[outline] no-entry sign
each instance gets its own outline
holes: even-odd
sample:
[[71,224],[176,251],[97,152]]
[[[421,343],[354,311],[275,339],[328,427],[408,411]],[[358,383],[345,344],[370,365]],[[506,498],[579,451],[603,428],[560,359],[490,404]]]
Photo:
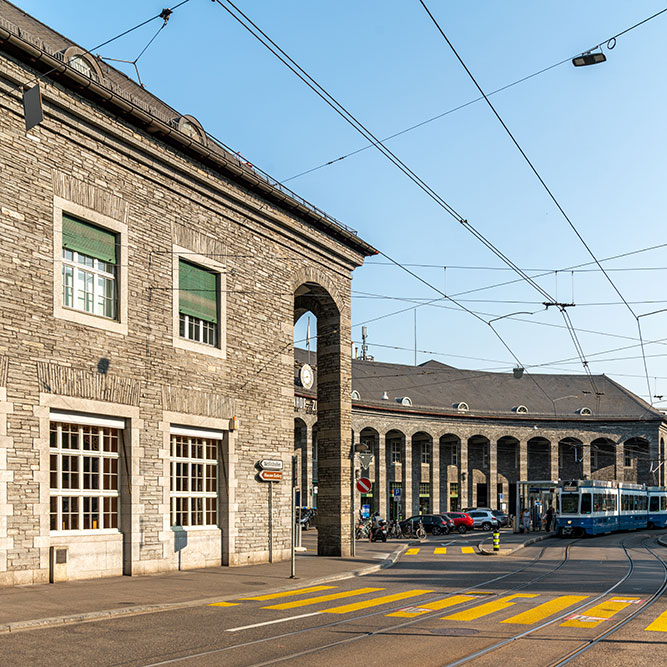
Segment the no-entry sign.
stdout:
[[356,486],[357,490],[361,493],[368,493],[371,488],[371,482],[368,478],[362,477],[356,482]]

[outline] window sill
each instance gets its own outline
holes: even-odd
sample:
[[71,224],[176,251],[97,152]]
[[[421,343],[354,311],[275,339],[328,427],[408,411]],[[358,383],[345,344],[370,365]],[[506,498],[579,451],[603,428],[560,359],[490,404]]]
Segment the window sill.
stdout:
[[189,351],[220,359],[226,359],[226,354],[224,350],[220,348],[188,339],[175,336],[173,338],[173,347],[175,348]]
[[122,533],[117,529],[92,529],[76,530],[50,531],[50,537],[78,537],[85,538],[93,536],[106,536],[104,537],[113,536],[122,537]]
[[54,318],[67,321],[71,323],[79,324],[103,330],[111,333],[115,333],[127,336],[128,332],[128,327],[126,323],[121,322],[74,309],[62,306],[60,303],[54,303]]

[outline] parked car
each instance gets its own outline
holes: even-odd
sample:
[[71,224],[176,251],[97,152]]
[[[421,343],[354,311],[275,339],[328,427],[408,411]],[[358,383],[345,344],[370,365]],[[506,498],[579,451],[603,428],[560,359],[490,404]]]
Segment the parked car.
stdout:
[[426,514],[424,515],[417,515],[400,522],[401,529],[404,533],[410,530],[409,525],[411,524],[413,534],[420,520],[422,521],[425,531],[434,535],[449,534],[454,528],[453,522],[447,516]]
[[469,530],[473,529],[474,525],[473,519],[467,514],[463,512],[448,512],[443,515],[452,520],[454,528],[461,534],[465,534]]
[[501,510],[491,510],[491,513],[499,520],[500,527],[506,527],[509,523],[509,516]]
[[492,514],[491,510],[473,510],[466,513],[473,519],[474,528],[480,528],[486,531],[499,527],[499,520]]

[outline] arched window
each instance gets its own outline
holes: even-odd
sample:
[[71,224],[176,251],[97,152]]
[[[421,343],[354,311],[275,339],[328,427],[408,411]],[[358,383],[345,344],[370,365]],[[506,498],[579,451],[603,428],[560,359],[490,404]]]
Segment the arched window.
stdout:
[[590,408],[586,407],[582,407],[577,411],[579,415],[586,416],[590,416],[592,415],[592,411]]
[[360,400],[360,394],[357,390],[353,390],[351,393],[351,399],[354,400]]
[[407,397],[402,397],[396,398],[396,401],[402,405],[407,407],[412,406],[412,402],[411,398],[406,396]]
[[100,68],[94,57],[80,48],[75,46],[71,46],[61,53],[62,57],[65,63],[76,70],[81,74],[93,80],[98,81],[102,79],[102,73]]
[[467,403],[463,402],[458,402],[453,404],[454,408],[461,412],[468,411],[469,407]]
[[523,414],[529,413],[528,412],[528,410],[526,406],[522,405],[519,405],[512,408],[512,411],[516,413]]

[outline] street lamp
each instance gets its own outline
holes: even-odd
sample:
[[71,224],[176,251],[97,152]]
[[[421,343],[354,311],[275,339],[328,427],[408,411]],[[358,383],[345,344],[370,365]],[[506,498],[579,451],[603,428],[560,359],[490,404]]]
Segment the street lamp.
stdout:
[[595,52],[597,53],[586,52],[572,59],[572,64],[576,67],[587,66],[596,64],[601,63],[606,61],[606,57],[603,52]]

